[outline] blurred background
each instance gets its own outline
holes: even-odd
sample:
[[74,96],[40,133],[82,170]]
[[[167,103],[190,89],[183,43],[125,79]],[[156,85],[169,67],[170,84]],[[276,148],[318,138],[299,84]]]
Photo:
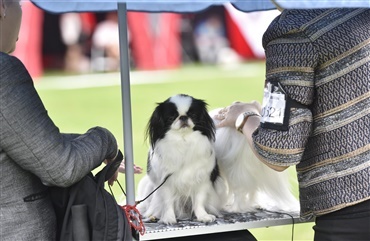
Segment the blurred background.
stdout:
[[[271,21],[280,13],[276,10],[261,12],[243,13],[228,5],[213,7],[199,13],[185,14],[130,12],[127,14],[131,75],[130,73],[133,132],[134,163],[144,168],[144,173],[134,176],[137,184],[146,171],[146,161],[148,145],[145,135],[146,125],[157,103],[162,101],[175,94],[184,93],[206,101],[209,106],[209,110],[229,105],[234,101],[262,101],[265,73],[264,51],[262,47],[262,36]],[[93,126],[102,126],[108,128],[117,138],[120,148],[124,148],[122,112],[119,66],[119,46],[117,12],[87,13],[72,13],[56,15],[45,12],[36,7],[32,3],[25,1],[22,5],[23,17],[20,35],[14,55],[21,59],[34,79],[35,85],[49,114],[62,133],[83,133]],[[294,240],[313,240],[312,223],[254,229],[250,230],[258,240],[291,240],[294,230]],[[291,175],[292,189],[298,199],[298,189],[295,169],[292,167],[287,170]],[[123,200],[124,196],[116,184],[112,187],[117,200]],[[119,178],[121,185],[126,185],[123,173]]]
[[[246,61],[265,58],[261,42],[263,33],[269,24],[278,14],[277,10],[248,13],[244,13],[227,4],[218,6],[214,6],[202,12],[187,14],[127,12],[131,70],[144,70],[172,69],[190,63],[231,65]],[[15,55],[23,61],[33,77],[38,77],[50,70],[62,70],[68,73],[77,73],[117,71],[119,67],[118,17],[116,12],[52,14],[41,10],[26,0],[22,5],[23,11],[23,21]]]

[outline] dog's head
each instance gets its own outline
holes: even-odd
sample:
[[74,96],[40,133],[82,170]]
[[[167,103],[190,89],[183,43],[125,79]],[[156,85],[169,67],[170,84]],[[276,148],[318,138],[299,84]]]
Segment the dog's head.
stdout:
[[208,139],[214,141],[215,135],[215,127],[213,122],[207,111],[207,105],[205,101],[191,97],[190,95],[180,94],[171,97],[164,101],[165,102],[158,103],[149,121],[147,129],[147,136],[149,139],[152,146],[159,140],[164,138],[166,133],[171,130],[172,131],[184,134],[187,132],[199,131],[203,135],[207,136]]

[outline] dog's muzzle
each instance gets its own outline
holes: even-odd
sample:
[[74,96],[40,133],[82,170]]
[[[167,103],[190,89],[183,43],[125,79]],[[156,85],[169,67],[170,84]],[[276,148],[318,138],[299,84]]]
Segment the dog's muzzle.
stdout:
[[188,116],[181,116],[179,117],[180,123],[180,127],[183,128],[189,127],[189,126],[188,122],[189,118]]

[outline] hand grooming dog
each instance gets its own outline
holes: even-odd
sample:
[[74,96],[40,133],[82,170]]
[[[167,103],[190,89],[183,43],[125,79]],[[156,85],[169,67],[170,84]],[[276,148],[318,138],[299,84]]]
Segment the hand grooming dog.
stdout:
[[141,199],[147,197],[151,192],[162,184],[152,195],[138,206],[141,213],[144,217],[156,217],[161,222],[168,224],[176,223],[178,219],[191,218],[193,213],[197,220],[203,222],[213,222],[224,204],[225,197],[224,193],[226,189],[223,180],[219,174],[218,166],[216,162],[214,146],[215,134],[215,126],[207,111],[207,104],[203,101],[184,94],[180,94],[169,98],[156,107],[148,123],[147,135],[150,142],[150,148],[148,156],[147,173],[139,183],[137,196]]
[[[249,146],[247,142],[246,137],[234,128],[230,127],[217,128],[215,146],[216,156],[220,170],[228,185],[229,202],[225,211],[234,212],[242,212],[251,211],[258,208],[274,211],[299,211],[299,204],[297,200],[290,191],[290,184],[287,171],[283,172],[278,172],[271,169],[256,158]],[[218,113],[218,109],[210,112],[211,117],[213,118],[216,125],[220,122],[213,117]]]

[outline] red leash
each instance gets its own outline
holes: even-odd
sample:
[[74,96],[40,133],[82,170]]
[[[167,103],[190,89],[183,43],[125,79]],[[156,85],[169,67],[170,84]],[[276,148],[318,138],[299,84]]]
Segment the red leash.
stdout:
[[[145,228],[144,224],[142,220],[142,217],[140,213],[136,207],[138,204],[144,201],[162,186],[172,174],[168,174],[165,178],[161,184],[151,192],[148,196],[141,200],[136,202],[134,206],[130,205],[127,205],[121,206],[122,210],[124,211],[127,218],[129,222],[131,227],[137,231],[142,235],[146,234],[145,233]],[[124,193],[126,195],[122,187],[118,182],[119,185],[121,189]]]
[[140,213],[136,207],[136,203],[134,206],[130,205],[127,205],[121,206],[122,210],[124,211],[129,222],[131,227],[137,231],[142,235],[146,234],[145,233],[145,227]]

